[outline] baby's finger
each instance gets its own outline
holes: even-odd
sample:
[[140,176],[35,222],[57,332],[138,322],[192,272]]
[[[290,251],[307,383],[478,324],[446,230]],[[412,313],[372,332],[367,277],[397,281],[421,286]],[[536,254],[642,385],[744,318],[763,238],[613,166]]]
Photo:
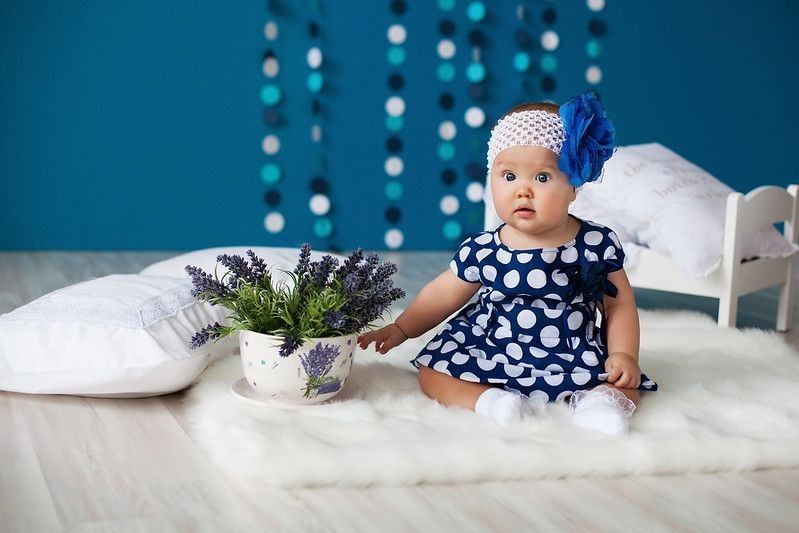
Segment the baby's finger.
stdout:
[[629,384],[630,380],[628,372],[622,372],[621,377],[620,375],[619,379],[613,384],[620,388],[627,388]]
[[611,383],[616,384],[616,382],[622,374],[622,373],[621,369],[615,368],[614,368],[609,371],[607,381]]

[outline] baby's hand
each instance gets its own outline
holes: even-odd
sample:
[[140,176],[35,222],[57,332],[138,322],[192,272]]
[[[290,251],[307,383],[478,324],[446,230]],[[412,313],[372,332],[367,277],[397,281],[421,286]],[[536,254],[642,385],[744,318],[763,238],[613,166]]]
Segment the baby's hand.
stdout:
[[605,370],[609,373],[606,381],[619,388],[639,388],[641,372],[638,363],[631,355],[620,352],[610,354],[605,363]]
[[381,354],[385,354],[389,350],[397,346],[403,342],[408,338],[396,324],[393,323],[376,330],[362,334],[358,338],[358,345],[363,349],[367,348],[373,340],[375,343],[375,351]]

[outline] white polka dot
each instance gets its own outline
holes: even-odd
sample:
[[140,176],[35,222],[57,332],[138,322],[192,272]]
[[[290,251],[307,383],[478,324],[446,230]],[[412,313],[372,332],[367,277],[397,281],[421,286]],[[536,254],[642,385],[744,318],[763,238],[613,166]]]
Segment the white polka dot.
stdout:
[[520,327],[525,329],[529,329],[533,327],[536,323],[536,319],[535,315],[532,311],[528,309],[523,309],[517,316],[517,321]]
[[551,30],[547,30],[541,34],[540,41],[542,48],[548,51],[552,51],[558,48],[559,44],[559,35],[555,31]]
[[457,49],[453,41],[448,39],[442,39],[437,45],[437,53],[439,57],[445,60],[451,59],[455,54]]
[[387,38],[390,43],[395,45],[399,45],[405,42],[407,35],[406,29],[403,25],[399,24],[392,24],[387,31]]
[[596,366],[599,364],[598,359],[595,353],[591,351],[583,351],[581,358],[584,363],[589,366]]
[[597,254],[588,250],[585,250],[584,255],[585,258],[590,262],[595,262],[599,261],[599,258]]
[[544,358],[549,357],[549,352],[546,351],[537,347],[531,346],[530,345],[529,350],[532,356],[538,358]]
[[470,372],[464,372],[460,374],[459,379],[471,382],[479,383],[480,379],[474,374]]
[[390,176],[395,177],[399,175],[403,172],[404,168],[404,163],[402,159],[396,156],[392,156],[387,158],[384,164],[384,169],[386,173]]
[[533,340],[533,336],[522,334],[517,334],[517,340],[518,340],[523,343],[528,343],[528,344]]
[[397,249],[401,247],[404,240],[404,236],[401,230],[395,228],[388,230],[385,234],[384,241],[387,247],[391,249]]
[[484,245],[490,243],[493,238],[492,234],[490,233],[483,233],[474,238],[474,240],[477,244]]
[[329,198],[323,194],[316,194],[311,197],[309,204],[311,212],[315,215],[320,216],[327,214],[329,212],[331,205]]
[[596,65],[591,65],[586,69],[585,76],[587,82],[593,85],[596,85],[600,83],[602,79],[602,72],[600,67]]
[[581,386],[585,384],[589,381],[591,377],[590,373],[580,372],[574,372],[570,374],[570,377],[576,385]]
[[464,270],[464,275],[467,280],[471,282],[475,282],[479,280],[479,269],[475,266],[469,266]]
[[545,346],[549,347],[553,347],[558,344],[559,340],[559,331],[557,327],[553,325],[549,325],[542,328],[540,333],[541,341]]
[[279,152],[280,148],[280,139],[275,135],[271,134],[266,136],[265,136],[262,142],[262,149],[266,155],[273,155]]
[[518,378],[517,381],[518,384],[525,387],[529,387],[533,385],[537,379],[536,376],[529,376],[531,377],[522,378]]
[[465,246],[461,247],[458,253],[461,262],[464,262],[469,255],[471,250],[468,246]]
[[317,69],[321,66],[323,59],[323,55],[321,51],[318,47],[313,47],[308,50],[306,59],[307,59],[308,66],[312,69]]
[[458,344],[452,341],[447,341],[442,347],[440,351],[441,351],[442,354],[450,353],[449,352],[453,351],[458,348]]
[[474,203],[482,202],[484,191],[483,184],[473,181],[466,187],[466,195],[468,200]]
[[543,391],[539,390],[535,390],[530,392],[529,396],[531,400],[535,403],[545,403],[549,402],[549,398],[547,394]]
[[[546,295],[545,296],[544,298],[553,300],[557,301],[561,301],[562,300],[560,296],[555,293],[551,293]],[[547,305],[543,305],[544,308]],[[542,300],[537,300],[540,301]]]
[[454,364],[459,365],[465,364],[466,362],[470,360],[470,356],[467,354],[461,352],[457,352],[450,357],[450,361]]
[[564,378],[563,374],[553,374],[555,375],[543,376],[543,377],[547,384],[551,386],[557,386],[562,383]]
[[541,288],[545,286],[547,281],[545,272],[539,269],[534,269],[529,272],[527,277],[527,281],[529,285],[533,288]]
[[495,362],[497,364],[505,364],[509,363],[509,361],[506,355],[502,354],[495,354],[492,358],[491,360]]
[[472,334],[479,337],[484,335],[485,331],[480,326],[476,325],[475,324],[472,328]]
[[482,267],[483,277],[488,280],[493,282],[496,278],[497,273],[496,268],[490,265],[486,265]]
[[526,253],[521,253],[517,255],[517,259],[520,263],[525,264],[529,262],[532,258],[532,254]]
[[603,255],[604,259],[608,259],[612,257],[615,257],[616,248],[614,246],[610,246],[604,251]]
[[278,26],[274,21],[270,21],[265,24],[264,29],[264,35],[267,40],[272,41],[276,40],[278,36]]
[[562,315],[562,311],[556,308],[553,309],[549,308],[544,308],[543,311],[545,315],[549,318],[558,318]]
[[517,286],[520,280],[519,274],[516,270],[512,270],[507,272],[503,278],[503,281],[506,287],[513,288]]
[[442,344],[442,340],[438,339],[429,343],[426,347],[427,350],[433,351],[438,349]]
[[544,370],[549,372],[556,373],[561,373],[565,370],[559,365],[557,364],[550,364],[546,366]]
[[405,101],[401,97],[397,96],[392,96],[386,100],[385,109],[387,113],[391,116],[401,116],[405,111]]
[[554,283],[560,286],[564,286],[568,285],[569,281],[569,277],[564,273],[559,271],[552,272],[552,279]]
[[264,75],[270,78],[273,78],[277,76],[279,72],[279,64],[276,58],[270,57],[263,61],[262,70]]
[[465,341],[465,336],[464,332],[460,331],[458,331],[452,334],[452,338],[457,342],[463,344]]
[[565,400],[570,397],[573,393],[574,392],[570,390],[566,390],[559,393],[556,398],[556,401],[560,402]]
[[416,359],[417,363],[423,366],[428,366],[432,358],[432,354],[423,354]]
[[574,247],[570,247],[562,251],[560,256],[561,260],[565,263],[572,263],[577,261],[579,255],[577,249]]
[[512,254],[504,249],[498,249],[496,253],[496,257],[499,262],[505,264],[509,264],[512,259]]
[[605,0],[587,0],[587,3],[586,1],[588,7],[591,11],[596,12],[601,11],[605,6]]
[[495,384],[505,384],[509,381],[507,379],[497,378],[488,378],[488,383]]
[[510,364],[505,364],[504,369],[505,373],[510,377],[517,377],[521,375],[524,371],[524,367],[514,365]]
[[486,353],[482,350],[476,348],[472,348],[470,349],[469,350],[469,354],[479,360],[485,360],[486,356]]
[[556,355],[562,359],[563,359],[568,362],[572,362],[574,359],[574,355],[570,353],[557,353]]
[[485,120],[485,115],[484,111],[480,107],[472,106],[467,109],[464,115],[464,120],[469,127],[474,128],[479,128],[484,124]]
[[575,330],[581,326],[583,322],[583,314],[578,311],[573,311],[568,317],[567,321],[570,329]]
[[602,240],[602,234],[597,231],[588,231],[584,236],[584,242],[588,245],[594,246],[599,244]]
[[267,215],[264,220],[264,225],[266,230],[271,233],[279,233],[284,229],[285,225],[285,220],[282,214],[276,212],[272,212]]
[[476,257],[479,263],[480,262],[486,257],[489,256],[492,252],[493,251],[489,248],[484,248],[479,250],[476,254]]
[[553,250],[546,250],[541,252],[541,259],[547,263],[552,263],[557,257],[557,251]]
[[489,371],[494,369],[497,365],[496,361],[479,358],[476,361],[478,366],[483,370]]
[[515,359],[519,360],[523,357],[523,352],[521,348],[518,344],[514,343],[509,343],[506,347],[506,354]]
[[448,141],[454,139],[457,134],[457,128],[455,124],[451,121],[444,121],[439,125],[438,132],[441,139]]
[[440,202],[440,209],[443,214],[448,215],[452,215],[456,213],[459,209],[459,201],[457,197],[453,195],[445,195]]
[[617,248],[621,248],[621,245],[617,235],[612,231],[610,231],[608,235],[613,242]]
[[444,374],[450,375],[450,373],[447,368],[449,363],[449,362],[444,360],[440,360],[433,365],[433,369],[441,373],[446,373]]

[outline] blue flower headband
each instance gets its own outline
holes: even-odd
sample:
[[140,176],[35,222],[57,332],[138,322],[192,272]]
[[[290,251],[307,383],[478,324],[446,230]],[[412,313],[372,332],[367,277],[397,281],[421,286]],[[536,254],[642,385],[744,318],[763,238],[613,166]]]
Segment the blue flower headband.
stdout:
[[587,92],[570,99],[559,108],[559,116],[545,111],[521,111],[509,114],[498,122],[490,134],[488,156],[488,167],[489,173],[494,160],[501,150],[515,146],[539,146],[549,149],[559,155],[558,168],[568,176],[571,184],[578,187],[588,182],[596,181],[600,177],[603,165],[613,154],[615,139],[615,128],[606,115],[605,110],[592,92]]

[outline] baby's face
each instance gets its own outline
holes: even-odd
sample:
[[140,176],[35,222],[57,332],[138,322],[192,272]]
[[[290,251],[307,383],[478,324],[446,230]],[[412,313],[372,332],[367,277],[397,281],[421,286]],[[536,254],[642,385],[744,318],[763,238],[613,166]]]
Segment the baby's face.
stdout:
[[558,169],[558,156],[553,152],[545,148],[536,146],[515,146],[504,150],[498,154],[493,163],[490,176],[490,183],[494,205],[500,219],[508,225],[528,235],[544,234],[567,222],[569,205],[576,197],[576,190],[569,182],[568,177]]

